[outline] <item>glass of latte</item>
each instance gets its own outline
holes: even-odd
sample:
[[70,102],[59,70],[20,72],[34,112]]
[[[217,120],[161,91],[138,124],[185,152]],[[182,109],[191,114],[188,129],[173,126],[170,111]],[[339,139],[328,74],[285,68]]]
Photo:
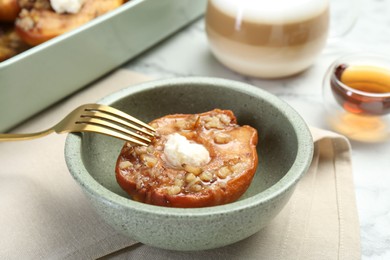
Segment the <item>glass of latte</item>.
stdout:
[[264,78],[276,78],[289,76],[301,72],[310,66],[321,52],[327,41],[329,32],[330,16],[329,0],[238,0],[209,0],[205,17],[206,30],[211,50],[218,60],[230,69],[245,75]]

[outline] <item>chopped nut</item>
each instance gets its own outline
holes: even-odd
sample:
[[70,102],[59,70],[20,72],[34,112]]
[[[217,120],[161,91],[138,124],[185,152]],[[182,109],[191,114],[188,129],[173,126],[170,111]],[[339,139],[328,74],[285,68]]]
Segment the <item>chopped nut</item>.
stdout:
[[158,124],[156,122],[152,122],[154,123],[150,124],[151,127],[155,129],[156,129],[158,128]]
[[138,155],[145,154],[147,151],[147,147],[143,146],[136,146],[134,149],[137,155],[138,153]]
[[176,178],[174,184],[175,182],[175,186],[177,186],[182,187],[184,183],[185,182],[181,179]]
[[180,193],[181,189],[181,187],[177,186],[170,186],[172,187],[168,187],[167,191],[169,195],[176,195]]
[[230,166],[236,165],[236,164],[240,162],[240,157],[236,156],[228,160],[227,164]]
[[192,181],[187,184],[187,190],[189,190],[193,191],[192,186],[195,185],[199,184],[201,181],[199,178],[200,177],[195,177]]
[[213,174],[209,171],[204,171],[206,172],[202,172],[199,176],[199,178],[203,181],[208,182],[212,180],[213,176]]
[[214,128],[221,129],[223,128],[223,124],[222,126],[221,122],[218,117],[205,117],[205,119],[204,119],[206,123],[205,124],[206,129]]
[[19,19],[17,19],[16,24],[22,28],[22,29],[27,31],[33,29],[35,25],[35,21],[29,15],[29,11],[23,8],[19,15]]
[[222,179],[224,179],[229,175],[232,173],[229,167],[225,166],[221,168],[220,168],[217,173],[217,176]]
[[225,189],[227,187],[227,183],[225,182],[221,182],[217,184],[223,189]]
[[196,178],[196,176],[192,173],[188,173],[185,178],[185,180],[189,183],[193,182]]
[[140,156],[141,160],[145,163],[146,166],[150,167],[154,167],[157,163],[158,162],[157,158],[152,155],[147,154],[145,153],[146,154],[141,154]]
[[231,141],[231,136],[225,133],[217,133],[214,138],[214,142],[218,144],[226,144]]
[[154,152],[155,149],[154,148],[152,145],[149,145],[146,150],[147,150],[147,153],[151,153],[150,154]]
[[247,165],[244,163],[238,163],[232,166],[232,169],[235,173],[239,173],[245,170]]
[[119,168],[123,170],[123,169],[128,168],[134,165],[129,161],[123,161],[119,163]]
[[176,127],[181,130],[186,129],[188,129],[188,123],[184,120],[180,120],[176,121]]
[[137,180],[136,184],[136,188],[139,190],[143,188],[144,186],[144,184],[142,180]]
[[196,192],[200,191],[202,188],[203,187],[199,184],[195,184],[191,186],[190,189],[191,191]]
[[197,167],[189,165],[184,165],[184,170],[186,170],[188,172],[192,173],[196,176],[198,176],[202,171],[203,170],[199,167]]
[[218,117],[220,117],[220,121],[225,124],[227,125],[228,124],[231,122],[231,118],[225,114],[222,114]]

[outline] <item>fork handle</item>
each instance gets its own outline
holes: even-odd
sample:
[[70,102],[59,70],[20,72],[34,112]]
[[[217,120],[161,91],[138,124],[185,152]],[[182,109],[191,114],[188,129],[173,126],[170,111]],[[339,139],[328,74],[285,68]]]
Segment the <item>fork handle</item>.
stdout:
[[39,138],[47,135],[54,132],[54,130],[53,129],[50,129],[39,132],[23,134],[0,134],[0,142],[7,141],[16,141],[29,140]]

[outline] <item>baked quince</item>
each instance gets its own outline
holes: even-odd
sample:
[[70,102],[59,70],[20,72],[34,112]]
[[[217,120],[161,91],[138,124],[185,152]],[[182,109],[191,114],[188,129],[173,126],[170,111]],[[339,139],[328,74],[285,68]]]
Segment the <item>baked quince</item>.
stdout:
[[18,15],[20,11],[20,7],[18,1],[16,0],[0,0],[0,21],[7,22],[13,22],[16,18]]
[[28,45],[23,42],[19,36],[15,31],[13,26],[9,25],[0,25],[0,62],[12,57],[28,49],[29,47]]
[[[156,129],[156,136],[148,147],[133,146],[130,142],[125,144],[117,160],[116,169],[116,179],[120,186],[136,201],[162,206],[186,208],[214,206],[229,203],[238,199],[248,188],[256,171],[258,160],[256,149],[258,139],[257,130],[247,125],[239,126],[232,111],[216,109],[211,111],[199,114],[181,114],[169,115],[152,121],[150,125]],[[172,138],[183,140],[184,144],[176,142],[171,143]],[[208,154],[208,158],[202,150],[203,148]]]
[[21,38],[27,43],[32,46],[40,44],[46,41],[80,26],[103,14],[104,14],[118,7],[125,2],[122,0],[84,0],[83,4],[78,12],[73,14],[71,13],[57,13],[51,8],[49,0],[41,0],[31,4],[28,0],[25,4],[21,4],[22,10],[16,20],[16,29]]

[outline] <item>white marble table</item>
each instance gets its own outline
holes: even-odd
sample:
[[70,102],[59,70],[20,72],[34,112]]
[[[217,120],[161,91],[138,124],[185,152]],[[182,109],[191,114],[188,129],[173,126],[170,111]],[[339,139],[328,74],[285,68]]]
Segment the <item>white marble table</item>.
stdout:
[[[243,76],[229,70],[220,64],[210,53],[204,29],[204,20],[200,19],[173,36],[124,66],[125,68],[135,71],[141,72],[156,78],[162,78],[182,76],[206,76],[219,77],[246,82],[273,93],[293,106],[310,125],[328,129],[323,117],[324,112],[321,95],[321,86],[324,73],[329,64],[338,57],[352,51],[373,51],[390,55],[390,0],[362,0],[359,20],[351,32],[341,41],[328,46],[313,66],[300,75],[281,80],[262,80]],[[361,225],[362,259],[390,259],[390,142],[378,144],[367,144],[352,142],[352,152],[358,211]]]

